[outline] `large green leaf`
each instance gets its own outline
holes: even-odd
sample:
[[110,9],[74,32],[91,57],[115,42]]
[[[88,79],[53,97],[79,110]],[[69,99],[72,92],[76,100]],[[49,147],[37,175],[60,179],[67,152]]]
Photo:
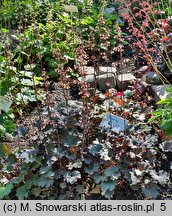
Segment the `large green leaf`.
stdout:
[[36,179],[38,180],[34,181],[34,185],[37,186],[42,187],[46,187],[47,188],[52,186],[54,181],[52,181],[54,180],[50,178],[46,178],[43,176],[38,178]]
[[32,185],[32,181],[30,180],[28,181],[25,182],[25,185],[22,186],[17,189],[16,194],[19,200],[24,200],[26,197],[27,199]]
[[8,183],[5,187],[0,187],[0,199],[2,199],[6,196],[9,195],[9,194],[11,191],[13,187],[13,184],[12,183]]
[[107,190],[112,191],[116,188],[117,184],[117,181],[110,181],[106,182],[102,182],[101,185],[100,185],[103,191],[109,191]]
[[160,104],[158,105],[162,104],[166,104],[170,102],[171,100],[171,98],[166,98],[164,99],[163,99],[157,102],[157,104]]
[[110,167],[106,169],[105,168],[104,174],[107,176],[111,176],[111,175],[116,173],[120,170],[117,168],[119,167],[114,166]]

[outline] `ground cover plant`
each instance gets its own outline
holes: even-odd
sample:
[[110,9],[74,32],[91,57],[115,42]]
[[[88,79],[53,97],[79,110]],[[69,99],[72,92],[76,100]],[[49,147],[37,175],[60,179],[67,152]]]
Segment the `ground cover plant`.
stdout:
[[[171,29],[172,23],[170,1],[108,1],[70,0],[66,1],[34,0],[20,1],[1,0],[0,5],[0,20],[1,24],[0,35],[1,40],[0,45],[0,199],[164,199],[171,199],[171,175],[172,159],[171,155],[172,115],[171,107],[172,93],[171,87],[172,77]],[[153,86],[167,86],[168,97],[156,100]],[[132,79],[124,81],[124,75],[132,77]]]

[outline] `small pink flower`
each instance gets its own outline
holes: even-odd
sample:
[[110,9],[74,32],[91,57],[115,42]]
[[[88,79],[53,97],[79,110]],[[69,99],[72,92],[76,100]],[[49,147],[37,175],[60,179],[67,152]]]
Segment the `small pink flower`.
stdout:
[[144,27],[148,27],[149,25],[149,23],[147,22],[142,22],[142,26]]

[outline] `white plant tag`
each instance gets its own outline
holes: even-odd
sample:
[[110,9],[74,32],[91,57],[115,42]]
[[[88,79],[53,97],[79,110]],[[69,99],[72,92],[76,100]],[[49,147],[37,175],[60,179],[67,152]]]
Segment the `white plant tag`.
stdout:
[[0,96],[0,110],[3,110],[4,112],[8,112],[12,104],[12,101],[8,98],[4,96]]
[[74,12],[78,12],[78,7],[73,5],[64,5],[64,9],[65,11],[73,13]]
[[117,132],[124,131],[126,126],[127,126],[128,122],[128,121],[123,118],[117,116],[110,113],[107,113],[105,117],[102,121],[99,126],[102,128],[108,128],[106,129],[112,128]]

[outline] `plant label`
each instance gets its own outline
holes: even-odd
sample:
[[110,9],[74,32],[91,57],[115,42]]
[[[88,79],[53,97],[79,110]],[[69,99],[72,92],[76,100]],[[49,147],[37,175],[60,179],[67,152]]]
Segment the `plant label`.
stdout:
[[12,101],[8,98],[4,96],[0,96],[0,110],[3,110],[4,112],[8,112],[12,104]]
[[73,5],[64,5],[64,9],[65,11],[73,13],[74,12],[78,12],[78,7]]
[[106,8],[104,11],[105,14],[111,14],[115,13],[115,8],[113,7],[109,8]]
[[124,131],[126,126],[127,126],[128,122],[128,121],[123,118],[117,116],[110,113],[107,113],[105,117],[102,121],[99,126],[102,128],[107,128],[107,129],[111,128],[115,130],[117,132]]

